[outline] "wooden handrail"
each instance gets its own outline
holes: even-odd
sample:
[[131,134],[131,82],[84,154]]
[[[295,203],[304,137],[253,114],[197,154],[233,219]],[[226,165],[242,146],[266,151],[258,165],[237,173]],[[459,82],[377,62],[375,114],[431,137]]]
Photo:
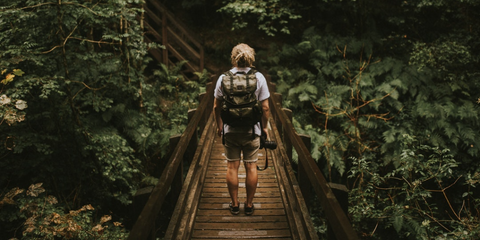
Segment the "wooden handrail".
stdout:
[[328,184],[324,176],[316,164],[309,151],[298,134],[297,134],[293,125],[286,113],[281,108],[281,104],[274,93],[270,100],[270,107],[272,110],[272,115],[282,124],[279,124],[278,128],[282,128],[284,136],[295,149],[298,155],[299,164],[303,165],[303,169],[320,200],[320,203],[325,212],[326,217],[337,239],[348,240],[355,240],[359,239],[351,224],[332,191],[328,186]]
[[[155,37],[156,40],[166,47],[163,51],[163,57],[160,61],[164,64],[169,65],[168,57],[171,52],[178,60],[185,59],[189,60],[189,64],[185,65],[191,72],[199,72],[203,70],[204,66],[204,52],[203,45],[200,40],[198,40],[192,32],[180,22],[167,10],[165,6],[158,1],[152,0],[145,6],[145,14],[152,22],[149,24],[144,24],[148,29],[147,33],[152,33]],[[172,51],[173,47],[172,47],[175,43],[175,52]],[[153,9],[147,7],[152,5]],[[159,50],[151,50],[155,52]],[[182,52],[183,56],[178,52]],[[159,13],[161,17],[158,16]]]
[[158,183],[152,191],[150,196],[133,227],[128,237],[128,240],[140,240],[147,239],[150,233],[155,221],[161,209],[166,196],[175,176],[176,173],[179,166],[182,161],[190,141],[200,125],[212,111],[213,95],[214,88],[213,84],[208,84],[206,96],[201,101],[196,111],[188,125],[185,131],[182,135],[163,172],[158,182]]
[[279,147],[272,151],[271,157],[281,191],[282,199],[285,206],[285,210],[289,216],[288,221],[291,229],[292,239],[299,239],[318,240],[318,237],[313,225],[307,206],[303,197],[298,183],[295,177],[294,171],[288,157],[288,147],[283,142],[279,130],[273,120],[273,118],[269,118],[269,138],[277,142]]
[[172,216],[165,234],[165,239],[189,239],[193,229],[193,220],[198,209],[196,204],[194,204],[200,197],[203,184],[205,178],[209,160],[211,155],[214,140],[216,132],[216,126],[213,114],[211,114],[209,119],[200,139],[188,172],[183,185]]
[[166,15],[169,22],[171,22],[175,27],[175,28],[179,30],[186,35],[189,39],[193,43],[199,48],[203,46],[200,40],[198,40],[192,32],[185,26],[180,22],[176,20],[176,19],[167,9],[163,4],[158,1],[153,0],[148,2],[154,6],[155,6],[155,9]]

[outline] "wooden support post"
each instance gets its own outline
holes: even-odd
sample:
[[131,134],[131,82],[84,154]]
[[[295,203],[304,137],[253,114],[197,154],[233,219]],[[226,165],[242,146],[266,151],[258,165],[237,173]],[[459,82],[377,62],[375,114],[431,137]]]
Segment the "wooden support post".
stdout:
[[275,93],[276,91],[276,84],[272,82],[271,81],[271,76],[269,75],[265,75],[266,78],[268,83],[270,84],[268,85],[270,93]]
[[[328,185],[334,194],[341,207],[345,214],[346,215],[348,215],[348,191],[349,191],[345,185],[336,183],[328,183]],[[327,240],[341,240],[336,238],[332,228],[329,223],[327,226]]]
[[[217,79],[213,79],[213,81],[208,82],[206,85],[206,91],[208,91],[208,89],[213,88],[215,87],[214,83],[216,83]],[[207,112],[209,112],[213,111],[213,101],[209,101],[209,104],[207,106]],[[209,115],[210,114],[205,114],[205,121],[208,121]],[[206,95],[205,93],[205,96],[213,99],[215,97],[212,95]]]
[[[274,113],[274,117],[275,123],[279,132],[281,138],[283,141],[283,127],[281,122],[278,116],[279,115],[278,113]],[[276,109],[282,109],[282,104],[281,106],[282,100],[282,95],[278,93],[274,93],[272,97],[275,98],[277,105]],[[273,107],[274,106],[269,107],[272,109]]]
[[[299,159],[298,163],[297,178],[302,194],[308,207],[312,206],[311,205],[312,195],[312,186],[305,171],[305,167],[302,163],[302,159]],[[307,149],[307,150],[311,151],[311,137],[308,135],[302,134],[298,134],[298,135],[302,140]]]
[[[199,131],[200,135],[202,133],[204,129],[209,116],[209,114],[204,114],[203,118],[200,120],[199,125]],[[206,93],[204,92],[205,93],[200,93],[198,97],[198,101],[200,102],[206,97]],[[208,111],[208,106],[207,108],[207,113]]]
[[149,186],[137,190],[133,198],[131,209],[130,214],[131,212],[131,219],[137,219],[146,203],[147,202],[150,195],[153,190],[154,186]]
[[163,58],[163,65],[164,63],[167,67],[168,65],[168,29],[167,16],[166,12],[163,12],[162,15],[162,43],[164,47],[162,56]]
[[155,226],[151,228],[151,232],[149,237],[150,237],[151,240],[155,240],[157,239],[156,234],[156,229],[157,231],[156,225],[157,227],[156,221],[156,219],[153,225]]
[[[203,133],[203,131],[208,120],[213,110],[213,101],[209,101],[209,103],[206,108],[205,112],[203,115],[203,117],[199,124],[200,130],[199,129],[199,134]],[[205,93],[201,93],[199,96],[199,102],[200,102],[205,98],[212,98],[213,100],[213,95],[208,95]],[[206,89],[208,92],[208,89],[214,87],[212,82],[208,82],[206,85]],[[216,81],[216,80],[217,79],[213,80]]]
[[[292,165],[293,166],[295,165],[293,164],[292,163],[292,155],[293,153],[291,140],[286,136],[284,134],[283,138],[283,142],[286,149],[286,152],[290,162]],[[292,111],[291,110],[286,108],[282,108],[282,112],[283,110],[287,116],[288,119],[291,123],[293,119]]]
[[[186,160],[187,164],[189,164],[192,160],[194,153],[198,144],[198,129],[196,129],[193,134],[192,138],[191,138],[187,149],[185,153],[184,160]],[[196,112],[196,109],[192,109],[188,111],[188,121],[189,123]]]
[[[176,200],[179,196],[183,185],[183,161],[181,161],[176,173],[175,174],[170,190],[170,201],[172,209],[175,206]],[[169,145],[170,151],[173,151],[176,147],[181,137],[181,135],[175,135],[171,137],[170,137],[169,141],[170,141]],[[155,226],[152,228],[155,229]]]

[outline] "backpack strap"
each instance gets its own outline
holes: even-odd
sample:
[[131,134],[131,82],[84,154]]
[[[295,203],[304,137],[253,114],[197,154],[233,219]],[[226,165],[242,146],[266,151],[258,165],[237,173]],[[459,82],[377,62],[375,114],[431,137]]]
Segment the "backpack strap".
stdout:
[[[255,75],[257,71],[253,68],[252,68],[246,73],[247,85],[247,89],[249,84],[249,76],[254,75],[255,79],[256,77]],[[255,88],[256,90],[256,85]]]
[[227,71],[224,73],[225,75],[230,77],[230,87],[229,91],[230,93],[229,95],[230,97],[233,96],[233,80],[234,76],[231,71]]

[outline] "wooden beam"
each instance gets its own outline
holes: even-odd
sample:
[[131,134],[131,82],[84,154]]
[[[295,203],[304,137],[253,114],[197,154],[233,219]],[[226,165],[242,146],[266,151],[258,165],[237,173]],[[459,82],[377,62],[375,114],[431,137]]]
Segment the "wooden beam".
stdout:
[[199,123],[202,119],[204,114],[209,114],[212,109],[207,109],[207,106],[210,106],[209,102],[213,100],[213,87],[207,88],[207,94],[208,98],[204,98],[202,102],[198,106],[196,114],[192,118],[185,131],[182,135],[177,146],[169,160],[160,178],[158,183],[155,187],[140,215],[134,225],[129,235],[128,240],[142,240],[147,239],[154,224],[156,218],[161,209],[167,193],[173,181],[174,176],[182,160],[190,140],[197,129]]
[[280,184],[279,185],[282,190],[282,195],[284,199],[285,210],[289,216],[289,221],[291,228],[293,239],[311,239],[316,240],[318,237],[314,228],[307,208],[297,182],[295,178],[295,174],[291,166],[291,162],[288,158],[288,154],[282,140],[277,127],[275,124],[271,124],[272,132],[272,137],[277,142],[278,146],[271,158],[274,159],[275,169]]
[[198,147],[193,158],[192,164],[191,164],[183,187],[179,198],[176,205],[171,219],[165,235],[165,239],[183,239],[187,238],[190,232],[192,220],[195,215],[196,208],[200,194],[201,187],[207,166],[213,143],[213,138],[215,126],[213,116],[211,114],[207,126],[202,134]]
[[299,160],[305,167],[305,172],[310,180],[324,210],[327,218],[334,231],[335,236],[339,239],[344,240],[357,240],[359,239],[349,220],[334,195],[332,191],[327,185],[327,181],[311,156],[309,151],[303,143],[301,139],[297,134],[292,123],[288,118],[287,114],[283,111],[281,111],[280,104],[277,103],[277,97],[271,97],[272,106],[278,116],[279,121],[283,127],[285,136],[291,139],[292,144],[297,152]]

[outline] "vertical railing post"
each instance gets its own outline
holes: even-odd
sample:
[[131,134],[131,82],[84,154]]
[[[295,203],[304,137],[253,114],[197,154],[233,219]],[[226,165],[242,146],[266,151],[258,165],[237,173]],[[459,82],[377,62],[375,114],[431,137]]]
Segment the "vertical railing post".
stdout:
[[[207,117],[211,114],[207,114],[209,111],[207,105],[207,110],[203,116],[199,123],[199,134],[202,134],[205,127],[206,123],[208,119]],[[206,97],[206,93],[200,93],[198,97],[198,101],[200,102]]]
[[[208,120],[213,110],[213,101],[209,101],[209,103],[206,108],[205,113],[204,113],[202,118],[199,123],[199,134],[202,134]],[[203,102],[202,101],[205,97],[209,98],[213,98],[213,96],[211,94],[210,96],[206,94],[206,92],[202,93],[200,93],[198,97],[199,102]],[[209,88],[212,87],[213,83],[212,82],[208,82],[206,85],[206,90],[208,91]]]
[[162,14],[162,45],[164,46],[163,53],[163,62],[166,66],[170,65],[168,63],[168,32],[167,17],[166,10],[164,10],[164,12]]
[[[198,144],[198,127],[196,128],[190,140],[187,150],[186,150],[184,159],[189,163],[192,161],[195,150]],[[189,123],[197,110],[195,109],[192,109],[188,110],[188,121]]]
[[[176,202],[176,198],[177,200],[179,196],[180,195],[183,184],[183,160],[182,160],[175,174],[170,190],[170,203],[173,205],[170,207],[174,207]],[[171,137],[170,137],[169,141],[169,145],[170,151],[173,151],[176,147],[181,137],[182,136],[178,134]]]
[[[266,77],[269,91],[270,93],[270,98],[273,98],[273,95],[276,91],[276,84],[271,82],[270,79],[271,77],[268,75],[264,76]],[[275,110],[272,105],[271,107],[270,105],[270,110],[272,114],[273,117],[275,117]]]
[[[293,153],[291,139],[284,135],[283,138],[283,142],[286,149],[286,152],[290,162],[292,165],[293,167],[292,160],[293,160],[292,155]],[[293,118],[293,115],[291,110],[286,108],[282,108],[282,110],[286,115],[289,121],[292,122]],[[282,127],[282,132],[286,132],[283,129]]]
[[[308,177],[305,171],[305,167],[301,158],[298,161],[297,180],[299,184],[302,194],[308,207],[312,206],[311,205],[312,193],[311,188],[312,190],[312,186]],[[302,134],[298,134],[298,135],[302,140],[302,141],[308,150],[311,151],[311,137],[308,135]]]
[[[217,80],[218,79],[214,77],[211,81],[206,84],[206,91],[211,88],[214,88]],[[213,112],[213,101],[209,101],[206,110],[207,108],[207,112],[211,113],[212,110]],[[205,114],[205,121],[208,121],[209,115],[210,114]],[[205,94],[205,96],[210,98],[213,99],[213,94],[209,96]]]
[[[281,121],[278,116],[279,114],[275,112],[273,116],[274,116],[275,123],[279,132],[281,139],[283,139],[284,134],[283,127]],[[277,109],[282,109],[282,95],[278,93],[274,93],[270,95],[272,96],[271,97],[275,98],[277,106]],[[272,108],[273,108],[273,106],[269,107]]]

